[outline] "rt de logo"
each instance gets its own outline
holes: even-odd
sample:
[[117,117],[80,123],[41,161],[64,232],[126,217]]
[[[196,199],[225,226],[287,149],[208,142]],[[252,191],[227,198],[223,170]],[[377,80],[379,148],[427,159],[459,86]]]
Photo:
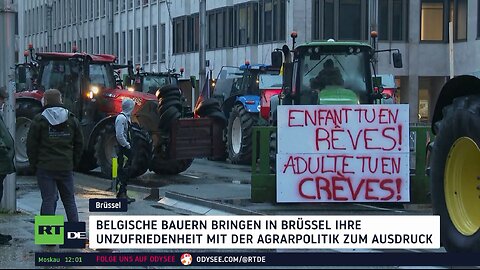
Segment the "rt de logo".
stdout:
[[192,258],[191,254],[187,253],[185,253],[181,255],[180,259],[182,264],[186,266],[190,265],[192,262]]
[[85,222],[64,222],[64,217],[60,215],[52,215],[46,216],[35,216],[35,244],[40,245],[60,245],[60,248],[85,248],[86,240],[87,239]]

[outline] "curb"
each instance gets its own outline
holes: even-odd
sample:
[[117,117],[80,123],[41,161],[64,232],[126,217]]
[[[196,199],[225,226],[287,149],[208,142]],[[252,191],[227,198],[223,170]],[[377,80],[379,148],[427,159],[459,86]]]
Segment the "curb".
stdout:
[[251,215],[264,215],[262,213],[239,207],[227,204],[217,202],[205,199],[171,191],[166,191],[163,199],[157,203],[164,204],[170,206],[174,206],[177,208],[182,208],[186,210],[201,214],[218,214]]
[[[86,174],[77,172],[75,173],[82,176],[76,179],[79,183],[86,184],[92,184],[96,185],[96,187],[107,191],[111,191],[112,181],[114,180],[99,177],[94,175]],[[144,187],[130,184],[128,186],[128,190],[133,191],[140,193],[149,194],[144,200],[154,200],[156,201],[160,199],[160,195],[159,188],[155,187]],[[92,178],[90,179],[87,178]]]

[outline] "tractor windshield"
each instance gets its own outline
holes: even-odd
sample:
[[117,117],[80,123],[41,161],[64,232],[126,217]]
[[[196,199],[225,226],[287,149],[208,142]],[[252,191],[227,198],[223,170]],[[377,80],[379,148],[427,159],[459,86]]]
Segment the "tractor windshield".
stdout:
[[362,103],[368,103],[368,94],[370,74],[368,67],[367,52],[358,50],[349,53],[344,50],[338,50],[330,52],[323,50],[318,50],[317,54],[315,50],[310,49],[305,51],[303,57],[300,57],[298,64],[298,82],[297,87],[299,87],[300,95],[310,93],[313,91],[321,91],[329,87],[339,87],[353,91],[358,96],[358,100]]
[[[79,61],[69,60],[47,60],[42,63],[41,84],[42,89],[49,89],[53,88],[61,90],[61,91],[67,89],[72,85],[79,85],[81,76],[82,78],[81,64]],[[89,67],[89,72],[90,84],[107,88],[115,88],[115,82],[112,67],[107,63],[92,63]]]
[[151,93],[155,94],[156,91],[160,88],[166,85],[171,84],[178,85],[178,80],[175,76],[149,74],[144,76],[143,81],[142,88],[142,92],[147,93]]
[[259,77],[259,89],[281,89],[283,80],[282,81],[282,76],[278,74],[270,74],[266,73],[268,74],[260,74]]
[[232,95],[238,94],[242,87],[242,81],[243,75],[245,71],[237,67],[233,67],[223,66],[217,78],[215,88],[213,94],[214,97],[221,98],[222,100],[226,99]]
[[92,63],[89,67],[89,71],[90,83],[93,85],[100,86],[106,88],[111,89],[115,88],[116,84],[116,83],[113,70],[110,64],[98,63]]

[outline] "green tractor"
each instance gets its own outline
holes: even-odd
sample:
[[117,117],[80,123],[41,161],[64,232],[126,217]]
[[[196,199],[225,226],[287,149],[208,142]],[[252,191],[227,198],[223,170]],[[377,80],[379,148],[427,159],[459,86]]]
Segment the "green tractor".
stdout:
[[[376,53],[386,51],[396,51],[392,54],[394,67],[402,68],[402,56],[397,49],[375,51],[369,44],[357,42],[336,42],[332,40],[320,42],[312,42],[300,45],[292,50],[285,44],[282,49],[272,52],[272,64],[281,65],[283,74],[283,83],[282,92],[278,95],[272,96],[270,100],[270,122],[276,127],[277,119],[277,105],[324,105],[383,104],[383,100],[390,99],[388,95],[383,94],[381,80],[375,75],[374,57]],[[277,145],[276,131],[270,135],[270,169],[275,170],[275,164]],[[291,35],[295,45],[296,34]],[[372,80],[372,69],[374,74]]]
[[443,87],[436,104],[432,124],[432,131],[436,136],[434,142],[430,144],[430,171],[432,203],[434,214],[440,215],[441,239],[443,245],[448,251],[461,252],[480,252],[480,115],[480,79],[473,76],[466,75],[456,77],[447,82]]

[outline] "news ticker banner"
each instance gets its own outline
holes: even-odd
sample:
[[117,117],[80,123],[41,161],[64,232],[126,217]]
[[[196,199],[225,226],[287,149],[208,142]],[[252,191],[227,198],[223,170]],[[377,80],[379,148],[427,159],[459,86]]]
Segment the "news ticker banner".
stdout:
[[161,266],[165,267],[174,266],[287,266],[406,266],[479,266],[478,253],[434,253],[426,252],[422,253],[412,252],[394,253],[390,252],[346,253],[312,253],[308,252],[296,253],[291,252],[259,253],[252,252],[222,253],[189,252],[177,253],[139,253],[35,253],[35,266],[73,266],[103,266],[107,267],[124,266]]
[[186,249],[190,250],[207,249],[238,249],[242,250],[261,249],[436,249],[440,248],[440,221],[439,216],[279,216],[95,216],[91,215],[89,219],[89,247],[93,249]]

